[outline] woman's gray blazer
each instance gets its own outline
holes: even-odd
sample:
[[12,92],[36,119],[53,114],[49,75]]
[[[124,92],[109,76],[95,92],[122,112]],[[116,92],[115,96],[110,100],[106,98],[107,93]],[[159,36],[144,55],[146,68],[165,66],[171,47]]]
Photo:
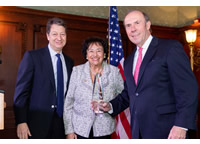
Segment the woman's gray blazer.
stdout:
[[[84,137],[88,137],[91,129],[93,126],[93,133],[95,137],[103,136],[112,134],[115,129],[115,119],[107,113],[96,115],[91,108],[91,102],[93,98],[92,95],[93,84],[91,79],[90,72],[89,62],[85,62],[87,63],[74,67],[73,69],[69,85],[68,93],[67,94],[64,105],[64,114],[63,114],[65,129],[65,133],[66,135],[70,133],[75,133]],[[123,90],[123,80],[117,67],[110,65],[103,61],[103,65],[102,81],[104,96],[104,101],[109,101],[113,99],[118,94]]]

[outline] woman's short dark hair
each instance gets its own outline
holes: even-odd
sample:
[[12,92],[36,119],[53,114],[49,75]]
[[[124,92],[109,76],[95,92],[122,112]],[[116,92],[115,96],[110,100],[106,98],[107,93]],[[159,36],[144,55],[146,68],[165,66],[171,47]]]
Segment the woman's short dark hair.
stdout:
[[99,37],[91,37],[87,38],[83,43],[82,48],[82,54],[85,59],[86,59],[87,55],[87,50],[91,44],[97,44],[103,47],[105,56],[104,59],[105,61],[107,59],[108,55],[108,46],[107,41],[106,41],[103,39]]
[[61,26],[63,26],[65,29],[66,34],[67,32],[67,27],[65,21],[59,18],[55,17],[50,19],[49,19],[46,26],[46,33],[50,34],[48,33],[50,33],[51,26],[54,24]]

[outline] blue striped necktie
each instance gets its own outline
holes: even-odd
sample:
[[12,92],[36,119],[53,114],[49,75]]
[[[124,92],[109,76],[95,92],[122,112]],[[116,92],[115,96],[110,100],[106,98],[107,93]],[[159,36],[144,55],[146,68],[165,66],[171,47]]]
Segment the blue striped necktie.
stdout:
[[58,58],[57,61],[57,111],[56,111],[59,117],[62,117],[63,113],[64,97],[64,86],[63,73],[62,62],[60,56],[60,54],[56,54],[57,58]]

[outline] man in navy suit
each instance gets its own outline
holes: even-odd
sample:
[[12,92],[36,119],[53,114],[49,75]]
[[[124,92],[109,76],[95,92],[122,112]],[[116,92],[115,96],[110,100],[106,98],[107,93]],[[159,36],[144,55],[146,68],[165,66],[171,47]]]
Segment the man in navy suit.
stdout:
[[[186,138],[186,132],[190,129],[196,129],[196,118],[198,98],[198,86],[194,75],[191,69],[190,64],[183,47],[178,41],[172,40],[160,39],[151,35],[150,29],[151,23],[147,15],[140,11],[134,10],[127,14],[124,20],[124,24],[128,37],[132,43],[134,43],[137,47],[129,57],[125,60],[124,67],[124,73],[125,77],[124,90],[113,100],[109,102],[102,102],[102,109],[109,112],[114,116],[118,114],[128,107],[130,107],[131,119],[131,132],[132,138],[151,138],[155,139],[159,138],[167,138],[171,139],[176,138]],[[138,57],[140,56],[142,61],[139,70],[137,81],[135,79],[135,74]],[[139,49],[142,48],[142,52],[141,57],[140,55]],[[95,109],[94,104],[93,107]]]
[[46,31],[47,38],[49,42],[48,46],[37,50],[27,51],[24,56],[20,64],[17,77],[17,80],[14,98],[14,108],[15,116],[17,127],[17,136],[22,139],[31,138],[65,138],[63,119],[62,115],[58,115],[56,111],[57,109],[57,68],[57,58],[56,54],[60,54],[60,57],[63,70],[64,94],[66,94],[71,73],[73,65],[73,60],[67,56],[62,53],[62,50],[65,45],[67,41],[67,28],[65,22],[61,19],[57,18],[53,18],[48,21]]

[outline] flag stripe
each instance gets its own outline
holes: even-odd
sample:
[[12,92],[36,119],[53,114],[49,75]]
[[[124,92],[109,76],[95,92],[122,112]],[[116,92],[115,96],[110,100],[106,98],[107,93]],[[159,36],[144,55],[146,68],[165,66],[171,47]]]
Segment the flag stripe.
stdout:
[[125,77],[123,72],[123,68],[121,64],[119,64],[118,67],[120,72],[123,79],[124,81],[125,79]]
[[124,130],[125,130],[127,135],[130,140],[131,138],[131,134],[129,121],[128,121],[126,116],[124,112],[120,113],[120,119],[124,121],[121,122],[124,128]]
[[[121,121],[121,117],[120,119],[119,117],[118,128],[117,126],[118,130],[117,128],[118,137],[120,137],[122,139],[127,139],[130,137],[128,137],[124,127],[123,126],[123,121]],[[122,114],[118,115],[120,117],[121,115]]]

